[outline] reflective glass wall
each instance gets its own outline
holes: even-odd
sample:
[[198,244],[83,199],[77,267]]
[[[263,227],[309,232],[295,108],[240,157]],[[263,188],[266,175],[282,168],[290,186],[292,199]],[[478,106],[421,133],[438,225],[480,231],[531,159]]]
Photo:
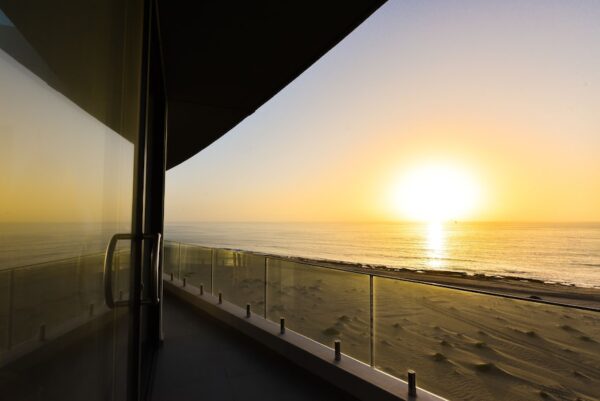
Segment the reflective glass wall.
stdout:
[[[105,305],[103,282],[104,250],[112,233],[131,231],[134,167],[138,130],[142,27],[142,3],[136,0],[91,2],[3,1],[0,6],[0,185],[2,192],[0,199],[0,393],[3,399],[87,399],[110,400],[125,399],[127,389],[128,309],[111,310]],[[114,299],[127,299],[130,292],[130,244],[122,241],[114,255],[112,277]]]

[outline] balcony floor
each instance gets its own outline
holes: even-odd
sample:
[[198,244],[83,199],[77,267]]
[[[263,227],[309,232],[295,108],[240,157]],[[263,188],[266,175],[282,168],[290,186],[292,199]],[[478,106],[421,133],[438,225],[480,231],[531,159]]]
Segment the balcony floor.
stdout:
[[203,316],[182,302],[167,296],[164,305],[164,322],[165,340],[156,357],[156,368],[151,398],[152,401],[174,400],[249,401],[253,400],[270,401],[327,401],[350,401],[354,398],[300,368],[249,339],[207,316]]

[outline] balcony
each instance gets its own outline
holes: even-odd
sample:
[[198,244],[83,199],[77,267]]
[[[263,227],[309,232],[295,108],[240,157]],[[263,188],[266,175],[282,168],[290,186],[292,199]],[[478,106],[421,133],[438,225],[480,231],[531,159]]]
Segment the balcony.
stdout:
[[[339,270],[309,262],[269,255],[167,242],[164,257],[164,344],[157,353],[150,396],[151,400],[196,399],[200,394],[215,400],[320,400],[380,399],[385,400],[422,400],[465,399],[473,390],[491,400],[519,400],[524,391],[544,399],[578,397],[583,400],[598,398],[596,382],[600,379],[600,313],[594,306],[570,305],[462,289],[384,276],[384,272],[365,269],[364,273]],[[0,366],[7,372],[26,372],[16,381],[8,375],[0,376],[1,387],[16,399],[32,399],[25,378],[44,384],[44,399],[58,399],[66,384],[61,378],[81,374],[81,381],[68,384],[78,400],[85,396],[86,388],[97,381],[85,356],[99,351],[97,343],[88,339],[109,328],[108,320],[122,313],[122,309],[109,310],[104,304],[102,254],[91,255],[0,271],[0,323]],[[123,249],[115,254],[114,289],[116,299],[127,300],[128,255]],[[416,370],[417,398],[409,396],[408,370]],[[543,378],[547,386],[533,394],[532,377]],[[550,360],[546,365],[535,361]]]
[[175,400],[196,400],[200,398],[214,401],[229,400],[263,400],[267,401],[292,400],[304,401],[355,400],[355,398],[272,352],[267,351],[255,341],[232,330],[227,326],[204,314],[200,313],[188,304],[169,294],[165,298],[164,310],[165,322],[165,336],[164,343],[157,355],[155,377],[150,401]]
[[[599,397],[589,384],[600,379],[599,361],[600,315],[595,306],[571,305],[542,300],[389,277],[382,271],[365,269],[364,273],[334,269],[314,263],[268,255],[169,242],[165,246],[165,291],[194,306],[200,314],[207,315],[252,338],[271,350],[289,358],[341,388],[353,388],[350,393],[366,400],[374,384],[383,395],[408,399],[407,372],[416,370],[418,380],[417,399],[465,399],[475,392],[490,400],[505,400],[559,397]],[[341,344],[341,363],[336,361],[334,347],[336,340]],[[285,334],[281,335],[280,320],[284,318]],[[548,354],[552,356],[547,364],[535,362],[549,359]],[[330,366],[336,366],[337,372],[329,372]]]

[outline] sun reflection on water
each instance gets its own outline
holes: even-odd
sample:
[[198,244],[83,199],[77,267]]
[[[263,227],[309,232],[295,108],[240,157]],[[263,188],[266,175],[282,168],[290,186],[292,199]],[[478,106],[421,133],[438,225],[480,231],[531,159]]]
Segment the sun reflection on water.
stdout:
[[446,237],[443,224],[439,222],[431,222],[427,225],[426,232],[426,240],[427,260],[426,264],[428,268],[435,269],[441,269],[444,265],[445,247]]

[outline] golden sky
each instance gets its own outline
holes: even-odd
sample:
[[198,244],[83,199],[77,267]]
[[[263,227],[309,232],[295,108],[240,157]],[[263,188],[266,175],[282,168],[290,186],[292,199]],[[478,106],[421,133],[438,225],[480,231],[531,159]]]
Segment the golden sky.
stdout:
[[0,86],[3,94],[0,98],[0,197],[0,222],[103,222],[130,221],[131,215],[133,168],[133,145],[89,115],[16,62],[0,49]]
[[[600,46],[600,2],[593,0],[572,2],[538,0],[500,1],[390,1],[353,33],[249,118],[204,151],[167,173],[166,221],[389,221],[433,218],[493,221],[600,221]],[[133,146],[91,117],[0,51],[0,188],[0,221],[116,221],[130,218]],[[423,186],[409,184],[411,174],[420,177],[427,171]]]

